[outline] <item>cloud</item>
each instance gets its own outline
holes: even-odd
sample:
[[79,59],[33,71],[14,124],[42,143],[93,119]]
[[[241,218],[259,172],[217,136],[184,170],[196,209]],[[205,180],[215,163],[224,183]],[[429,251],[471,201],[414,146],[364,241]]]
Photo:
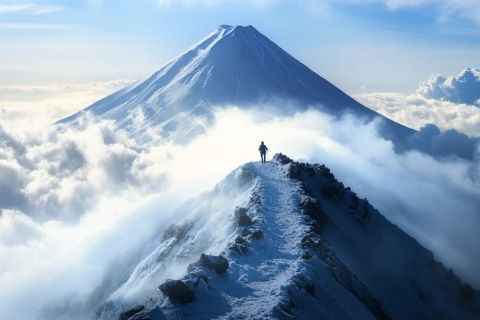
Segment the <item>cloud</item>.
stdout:
[[[43,221],[54,219],[76,222],[86,210],[94,206],[105,197],[120,197],[131,188],[137,188],[140,193],[162,188],[163,172],[148,169],[156,163],[145,162],[144,154],[138,145],[123,134],[115,132],[113,125],[108,123],[85,125],[85,129],[64,128],[18,120],[9,120],[1,119],[0,126],[0,208],[22,211],[34,220]],[[136,174],[139,170],[147,171],[149,175]]]
[[355,96],[360,102],[387,117],[407,126],[415,129],[419,129],[428,124],[434,124],[442,130],[454,129],[472,136],[480,136],[480,108],[472,105],[458,104],[442,100],[430,99],[418,94],[408,94],[385,92],[380,92],[376,93],[364,93]]
[[[382,4],[391,10],[395,10],[415,8],[423,8],[426,10],[433,8],[437,13],[440,21],[448,20],[453,18],[458,19],[467,19],[475,22],[480,23],[480,3],[476,0],[330,0],[330,3],[347,3],[361,5],[365,5],[377,3]],[[312,2],[316,2],[316,0],[312,0]]]
[[38,15],[56,12],[63,11],[65,7],[57,5],[50,5],[30,3],[0,3],[0,14],[13,13],[22,13],[29,14]]
[[[246,162],[258,159],[257,148],[259,140],[265,140],[272,154],[282,152],[298,160],[326,163],[338,178],[362,197],[366,197],[388,218],[433,251],[439,259],[465,279],[478,286],[480,259],[477,245],[479,241],[480,171],[478,160],[468,161],[456,158],[436,158],[418,151],[397,153],[392,143],[379,137],[377,132],[378,122],[367,124],[349,116],[337,120],[316,111],[301,112],[292,117],[273,118],[233,108],[216,111],[214,125],[186,145],[174,145],[155,136],[149,142],[141,144],[129,138],[109,122],[95,122],[87,117],[79,128],[57,127],[20,118],[2,117],[0,121],[0,181],[7,181],[0,189],[0,296],[0,315],[33,320],[48,309],[47,319],[59,314],[68,319],[88,319],[97,303],[107,298],[148,247],[156,245],[151,240],[161,226],[182,221],[182,217],[174,215],[176,207],[199,193],[210,189],[231,170]],[[464,136],[443,136],[433,127],[428,127],[419,134],[435,152],[443,145],[455,143]],[[419,145],[425,141],[413,141]]]
[[70,29],[74,27],[73,25],[65,24],[58,24],[38,23],[0,23],[0,30],[55,30]]
[[453,17],[462,18],[466,18],[475,22],[480,23],[480,3],[475,0],[384,0],[387,5],[393,8],[412,7],[424,6],[429,5],[435,7],[439,11],[441,19],[448,19]]
[[[391,10],[406,10],[414,8],[422,7],[426,10],[434,10],[438,15],[440,21],[452,19],[467,19],[475,22],[480,23],[480,3],[476,0],[326,0],[322,1],[318,0],[303,0],[299,1],[285,0],[250,0],[246,1],[234,1],[235,2],[254,6],[255,7],[267,7],[281,3],[294,2],[305,6],[310,10],[313,8],[323,11],[327,8],[331,8],[339,4],[346,5],[354,5],[358,6],[365,5],[373,5],[378,4],[386,7]],[[233,1],[218,0],[156,0],[157,4],[164,6],[170,6],[178,4],[186,6],[199,5],[206,5],[210,6],[215,5],[231,4]]]
[[467,160],[473,160],[478,159],[480,150],[480,138],[471,137],[454,129],[450,129],[443,132],[436,126],[432,124],[427,124],[416,133],[409,137],[403,147],[410,149],[417,150],[436,157],[450,157],[455,156]]
[[421,83],[417,91],[418,94],[426,98],[442,100],[455,103],[475,105],[480,107],[480,69],[465,68],[458,76],[445,77],[441,75],[433,75],[426,81]]
[[0,243],[12,247],[24,245],[33,240],[38,239],[43,236],[41,228],[30,218],[19,211],[4,209],[0,211]]
[[134,80],[124,79],[116,79],[107,81],[100,81],[85,83],[42,84],[22,85],[0,85],[0,108],[19,117],[41,119],[52,122],[58,119],[69,115],[77,111],[79,107],[85,107],[115,91],[136,82]]
[[[227,4],[232,3],[232,1],[218,0],[156,0],[157,4],[161,6],[170,6],[178,4],[186,6],[202,5],[211,6],[216,5]],[[233,2],[250,5],[256,7],[267,7],[279,3],[285,0],[250,0],[242,1],[234,0]]]

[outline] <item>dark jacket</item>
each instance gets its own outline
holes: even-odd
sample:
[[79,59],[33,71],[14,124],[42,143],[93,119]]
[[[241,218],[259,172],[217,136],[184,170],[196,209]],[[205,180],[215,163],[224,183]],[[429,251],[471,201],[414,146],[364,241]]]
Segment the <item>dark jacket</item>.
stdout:
[[266,153],[267,150],[268,152],[268,149],[266,145],[265,144],[261,144],[259,147],[260,154],[261,152],[262,154]]

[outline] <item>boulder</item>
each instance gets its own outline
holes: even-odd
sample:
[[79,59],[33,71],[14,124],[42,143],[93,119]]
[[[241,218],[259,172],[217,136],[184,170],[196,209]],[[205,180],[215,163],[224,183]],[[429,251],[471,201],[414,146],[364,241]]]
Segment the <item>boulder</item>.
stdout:
[[144,311],[145,307],[141,305],[139,306],[137,306],[126,311],[121,313],[119,317],[119,320],[128,320],[132,318],[134,316],[143,311]]
[[273,156],[273,160],[278,162],[283,165],[294,162],[294,161],[287,156],[281,153],[278,153]]
[[248,226],[253,224],[253,222],[251,218],[247,215],[247,209],[242,207],[236,207],[234,214],[235,221],[237,225],[238,226],[243,227]]
[[227,259],[225,257],[221,256],[206,255],[202,253],[198,262],[198,265],[206,267],[212,269],[218,274],[222,274],[226,272],[226,271],[229,267],[229,263]]
[[179,280],[168,280],[160,286],[160,289],[164,295],[168,297],[173,301],[178,302],[184,304],[192,302],[194,297],[194,293],[192,289],[187,286],[183,281]]

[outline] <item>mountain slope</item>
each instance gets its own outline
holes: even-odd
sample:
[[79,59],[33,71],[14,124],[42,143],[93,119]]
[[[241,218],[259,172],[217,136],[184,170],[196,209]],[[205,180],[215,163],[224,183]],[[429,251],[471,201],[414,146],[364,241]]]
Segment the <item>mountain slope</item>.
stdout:
[[378,116],[384,120],[384,134],[388,137],[402,137],[411,133],[411,130],[380,115],[357,102],[294,58],[251,26],[229,26],[223,25],[185,53],[160,69],[145,81],[119,91],[99,101],[82,111],[60,121],[64,123],[75,121],[86,111],[102,118],[114,120],[123,128],[131,132],[142,132],[149,128],[158,127],[163,136],[178,140],[202,131],[211,120],[213,114],[212,107],[232,105],[262,109],[281,115],[290,114],[313,106],[336,116],[348,112],[369,121]]
[[[234,171],[211,192],[200,196],[180,208],[178,217],[187,216],[186,220],[163,230],[151,248],[98,309],[97,317],[101,319],[152,319],[431,319],[477,319],[480,315],[480,294],[467,285],[436,261],[431,253],[387,220],[364,199],[360,199],[348,188],[344,187],[325,166],[298,163],[278,154],[274,160],[266,164],[249,163]],[[181,287],[186,300],[165,288],[172,284]],[[221,256],[203,256],[202,253]],[[171,282],[168,278],[182,280]]]

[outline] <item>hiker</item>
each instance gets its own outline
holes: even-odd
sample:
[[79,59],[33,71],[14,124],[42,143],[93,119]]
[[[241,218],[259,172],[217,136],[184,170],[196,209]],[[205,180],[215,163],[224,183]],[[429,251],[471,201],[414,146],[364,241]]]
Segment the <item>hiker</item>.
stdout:
[[266,161],[266,154],[268,150],[267,146],[265,145],[263,141],[261,141],[261,143],[259,147],[260,155],[261,155],[261,159],[262,163],[265,163]]

